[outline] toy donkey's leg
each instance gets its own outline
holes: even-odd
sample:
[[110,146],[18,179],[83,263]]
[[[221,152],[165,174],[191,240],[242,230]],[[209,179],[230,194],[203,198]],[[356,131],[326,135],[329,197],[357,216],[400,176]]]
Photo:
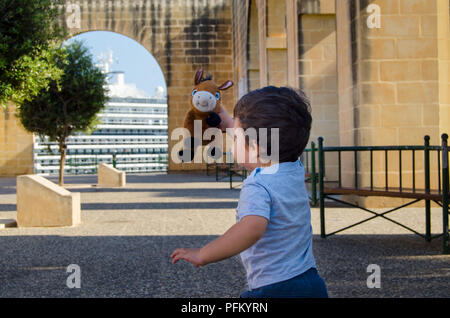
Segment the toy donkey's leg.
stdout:
[[184,143],[183,150],[179,151],[178,155],[181,162],[193,162],[195,154],[198,145],[201,145],[201,141],[195,140],[194,135],[195,130],[194,125],[195,116],[193,112],[189,111],[186,115],[184,121],[184,127],[188,132],[184,139]]
[[[213,112],[205,119],[206,124],[210,127],[213,128],[218,128],[223,120],[221,118],[217,113]],[[222,154],[220,153],[220,149],[216,147],[210,147],[208,151],[208,156],[214,159],[219,159]]]
[[179,151],[178,155],[179,155],[180,160],[183,162],[192,162],[194,159],[194,155],[195,157],[196,150],[200,144],[200,142],[196,141],[194,137],[192,137],[184,139],[184,145],[183,150]]
[[215,160],[219,160],[222,157],[223,153],[223,138],[222,134],[219,136],[216,135],[211,138],[212,142],[211,142],[207,145],[209,145],[207,155],[211,158]]
[[216,147],[210,147],[208,150],[208,156],[214,159],[218,159],[220,158],[219,153],[220,153],[220,149]]

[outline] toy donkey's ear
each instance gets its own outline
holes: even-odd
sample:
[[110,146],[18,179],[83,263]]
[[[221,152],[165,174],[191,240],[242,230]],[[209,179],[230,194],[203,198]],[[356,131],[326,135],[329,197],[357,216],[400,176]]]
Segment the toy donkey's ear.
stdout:
[[218,88],[220,90],[226,90],[232,87],[233,86],[233,82],[228,80],[229,81],[227,81]]
[[203,75],[203,69],[201,68],[196,72],[195,79],[195,85],[201,84],[199,83],[201,82]]

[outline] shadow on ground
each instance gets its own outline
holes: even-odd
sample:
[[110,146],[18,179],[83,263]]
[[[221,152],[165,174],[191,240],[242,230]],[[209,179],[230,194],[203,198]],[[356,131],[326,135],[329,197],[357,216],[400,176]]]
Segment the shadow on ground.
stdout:
[[[104,237],[26,236],[2,237],[2,246],[9,246],[0,253],[0,297],[182,297],[238,297],[245,286],[245,276],[239,259],[235,257],[220,263],[197,269],[187,262],[181,262],[172,266],[170,262],[170,255],[173,250],[180,247],[199,247],[213,240],[216,236],[118,236]],[[81,289],[69,289],[65,283],[70,274],[65,271],[70,264],[77,264],[81,270]]]
[[225,209],[232,209],[236,208],[237,202],[197,202],[193,201],[191,202],[151,202],[145,203],[141,202],[119,203],[83,203],[81,206],[82,210],[109,210],[113,211],[122,210],[152,210],[156,209],[169,210],[192,209],[210,210]]
[[[318,236],[314,236],[314,251],[320,271],[327,284],[331,296],[338,297],[449,297],[448,288],[450,284],[450,255],[441,255],[442,249],[442,240],[438,239],[428,242],[413,234],[409,235],[346,235],[340,234],[323,239]],[[371,289],[367,287],[367,279],[373,272],[367,272],[367,267],[371,264],[379,265],[381,270],[381,289]]]
[[[127,184],[146,183],[144,184],[163,183],[182,183],[205,182],[216,183],[216,179],[212,176],[208,178],[204,175],[200,174],[187,173],[183,174],[184,173],[168,174],[154,173],[152,174],[127,174],[126,179]],[[73,176],[65,176],[63,181],[67,184],[97,184],[98,179],[96,175],[81,175],[77,176],[71,175]],[[46,178],[53,182],[57,183],[59,177],[55,176],[50,176]]]
[[[197,269],[184,261],[172,266],[170,262],[170,253],[177,247],[200,247],[212,240],[217,236],[101,236],[97,237],[45,236],[7,236],[1,238],[3,247],[0,253],[0,297],[190,297],[236,297],[245,289],[245,274],[238,257]],[[428,243],[413,235],[338,235],[325,239],[315,236],[313,246],[319,270],[327,285],[331,297],[449,297],[448,288],[450,281],[449,257],[440,255],[440,240]],[[69,289],[65,284],[70,274],[65,271],[70,264],[78,264],[81,270],[81,289]],[[367,288],[368,264],[378,264],[381,269],[381,289]]]

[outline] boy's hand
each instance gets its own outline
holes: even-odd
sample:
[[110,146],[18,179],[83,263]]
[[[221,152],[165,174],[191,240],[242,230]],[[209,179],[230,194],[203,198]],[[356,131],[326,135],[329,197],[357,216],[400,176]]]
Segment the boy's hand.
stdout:
[[226,233],[208,244],[201,249],[196,248],[186,249],[182,248],[174,251],[171,256],[173,265],[180,260],[188,261],[197,267],[220,261],[238,254],[247,249],[257,242],[265,233],[268,223],[268,219],[264,217],[256,215],[250,215],[243,218],[229,229]]
[[196,267],[203,266],[205,265],[200,256],[200,249],[196,248],[192,248],[188,249],[181,248],[174,251],[171,256],[172,260],[172,264],[176,264],[179,260],[183,260],[187,261],[191,263]]

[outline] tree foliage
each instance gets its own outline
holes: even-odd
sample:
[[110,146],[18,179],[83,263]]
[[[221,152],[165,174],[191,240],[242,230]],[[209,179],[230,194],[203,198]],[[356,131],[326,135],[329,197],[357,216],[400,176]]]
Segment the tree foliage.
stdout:
[[63,184],[63,172],[67,147],[66,139],[75,132],[92,132],[98,122],[97,115],[103,108],[108,99],[106,87],[106,76],[99,68],[95,66],[91,55],[82,43],[76,41],[68,45],[60,48],[55,55],[55,65],[62,70],[63,74],[59,81],[53,80],[49,83],[48,89],[42,89],[36,97],[29,101],[25,101],[19,109],[18,116],[25,129],[41,136],[48,136],[50,140],[58,142],[61,157],[60,164],[60,184]]
[[0,104],[5,105],[10,99],[19,105],[24,101],[33,97],[43,88],[48,88],[49,82],[53,79],[58,79],[62,73],[53,62],[56,43],[64,38],[66,34],[64,29],[58,23],[58,10],[56,5],[63,2],[59,0],[1,0],[0,5]]

